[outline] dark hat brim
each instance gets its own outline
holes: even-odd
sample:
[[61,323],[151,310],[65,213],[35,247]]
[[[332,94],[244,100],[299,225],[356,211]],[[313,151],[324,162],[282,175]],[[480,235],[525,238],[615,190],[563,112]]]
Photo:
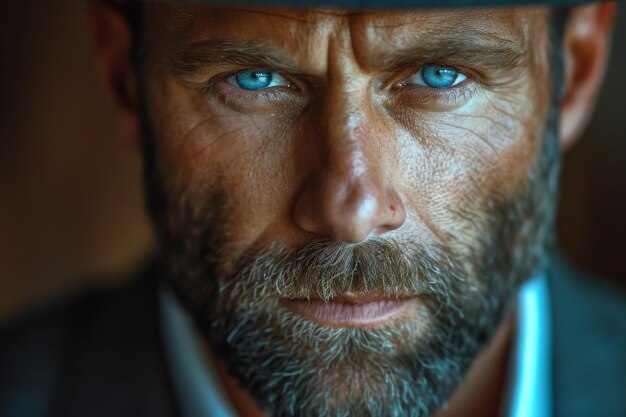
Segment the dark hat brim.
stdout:
[[567,6],[598,1],[580,0],[221,0],[155,0],[162,2],[179,3],[244,5],[253,6],[311,7],[323,7],[357,9],[400,9],[470,7],[501,7],[543,5],[558,7]]

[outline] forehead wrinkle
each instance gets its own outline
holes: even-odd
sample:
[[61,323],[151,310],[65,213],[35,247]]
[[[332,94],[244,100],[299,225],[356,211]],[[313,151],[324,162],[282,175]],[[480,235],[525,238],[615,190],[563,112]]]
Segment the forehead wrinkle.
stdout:
[[[450,56],[461,54],[468,57],[470,49],[478,53],[485,52],[485,57],[490,56],[494,58],[501,57],[513,63],[528,51],[528,25],[532,23],[524,17],[529,13],[521,13],[516,10],[508,10],[495,9],[489,10],[451,12],[447,11],[424,11],[412,13],[389,12],[372,14],[355,20],[354,31],[355,53],[361,66],[371,71],[384,66],[382,61],[401,61],[403,52],[412,53],[417,58],[422,51],[425,59]],[[397,59],[393,57],[396,51]]]
[[303,13],[294,13],[288,10],[282,11],[281,9],[275,10],[277,9],[251,8],[239,8],[234,7],[230,8],[215,8],[215,10],[229,12],[233,11],[237,12],[252,13],[260,14],[260,15],[273,17],[281,19],[286,19],[296,21],[302,23],[308,24],[313,23],[308,15]]
[[520,15],[532,8],[525,8],[523,9],[511,7],[504,8],[469,8],[447,9],[427,9],[405,12],[392,11],[378,12],[371,12],[376,15],[372,22],[372,27],[377,29],[394,28],[409,25],[419,25],[420,27],[431,26],[437,28],[444,26],[454,26],[460,24],[471,23],[485,23],[481,26],[490,27],[496,24],[503,29],[510,27],[511,20],[518,20]]
[[400,14],[396,12],[390,12],[374,18],[362,25],[364,34],[367,39],[388,39],[397,45],[403,41],[426,43],[430,37],[441,37],[456,38],[460,43],[465,37],[487,41],[515,44],[525,37],[530,22],[524,18],[528,13],[512,8],[503,9],[464,9],[452,11],[446,10],[430,10]]
[[255,13],[261,15],[291,20],[307,24],[315,24],[319,18],[345,17],[355,15],[359,15],[367,13],[363,11],[354,11],[342,9],[308,8],[293,8],[261,7],[235,7],[223,6],[219,7],[203,5],[205,6],[190,6],[197,8],[202,8],[205,13],[207,10],[227,13],[232,12]]
[[[266,48],[275,50],[306,72],[317,75],[323,74],[330,58],[329,39],[346,36],[350,40],[332,53],[348,55],[364,74],[381,67],[382,62],[391,59],[395,50],[399,56],[402,52],[429,53],[434,57],[439,47],[442,53],[462,51],[465,45],[467,50],[480,51],[481,45],[495,50],[495,46],[512,51],[512,57],[524,49],[511,33],[528,34],[528,28],[518,28],[520,22],[526,26],[530,23],[523,12],[520,17],[515,11],[506,10],[454,11],[423,11],[411,13],[362,11],[356,12],[332,9],[278,9],[199,6],[177,6],[170,15],[182,32],[189,32],[189,26],[201,27],[206,20],[201,15],[210,18],[210,12],[230,14],[235,23],[239,13],[260,14],[264,28],[259,34],[263,38],[267,38]],[[497,30],[502,27],[517,27],[506,32]],[[506,20],[517,24],[504,25]],[[312,61],[318,61],[312,67]],[[214,15],[213,19],[221,19]],[[284,22],[286,18],[290,23]],[[276,37],[271,34],[281,35]]]
[[[243,19],[250,23],[259,19],[258,35],[252,39],[245,35],[241,37],[236,33],[225,33],[223,38],[259,41],[265,39],[268,47],[274,44],[275,49],[289,54],[292,59],[301,61],[317,50],[321,41],[334,29],[339,21],[345,20],[347,16],[356,15],[362,13],[338,9],[299,9],[251,7],[240,7],[197,5],[166,5],[162,4],[157,6],[149,5],[153,13],[158,15],[156,20],[159,32],[163,28],[170,28],[174,29],[171,37],[181,48],[186,49],[207,39],[207,33],[205,28],[210,27],[212,22],[219,23],[230,20],[234,22]],[[302,50],[308,51],[302,57]],[[232,28],[237,32],[236,23]],[[243,31],[248,34],[256,31]]]

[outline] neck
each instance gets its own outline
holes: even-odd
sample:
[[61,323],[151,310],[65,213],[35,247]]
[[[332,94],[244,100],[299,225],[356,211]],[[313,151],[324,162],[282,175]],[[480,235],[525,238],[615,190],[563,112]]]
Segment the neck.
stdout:
[[495,417],[501,414],[505,398],[509,364],[512,343],[512,338],[515,320],[515,314],[511,314],[504,322],[492,339],[483,349],[470,368],[464,379],[458,386],[450,399],[446,408],[439,411],[434,417]]
[[214,364],[220,379],[238,416],[243,417],[268,417],[268,415],[262,411],[256,406],[255,402],[248,392],[241,388],[237,380],[230,375],[224,362],[222,359],[216,358]]

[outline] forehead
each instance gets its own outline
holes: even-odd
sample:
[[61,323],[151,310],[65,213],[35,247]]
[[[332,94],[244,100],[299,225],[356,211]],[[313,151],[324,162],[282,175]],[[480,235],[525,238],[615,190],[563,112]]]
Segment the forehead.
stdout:
[[342,33],[350,38],[354,46],[392,47],[409,43],[427,43],[432,39],[442,38],[496,40],[519,44],[527,42],[538,27],[545,26],[548,9],[544,7],[440,9],[412,11],[359,11],[336,9],[307,9],[256,7],[230,7],[224,6],[153,4],[147,7],[149,26],[159,33],[152,37],[170,44],[186,45],[212,38],[223,38],[258,41],[273,43],[291,53],[298,53],[318,46],[320,41],[328,38],[331,33]]

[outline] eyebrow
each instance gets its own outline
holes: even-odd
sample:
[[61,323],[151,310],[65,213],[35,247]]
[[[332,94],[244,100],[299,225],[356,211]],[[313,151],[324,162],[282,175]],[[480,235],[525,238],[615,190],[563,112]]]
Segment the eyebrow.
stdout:
[[[521,43],[487,34],[466,32],[461,35],[434,36],[422,45],[396,50],[391,53],[374,55],[373,64],[379,70],[390,71],[428,63],[440,63],[444,60],[455,59],[480,67],[503,69],[519,67],[523,62],[526,55],[526,50]],[[259,41],[245,41],[219,38],[207,40],[193,44],[174,54],[172,61],[175,70],[181,74],[193,74],[205,68],[226,65],[238,66],[244,68],[261,68],[286,73],[301,73],[302,69],[281,53],[269,45]]]
[[245,67],[270,69],[287,73],[297,73],[302,70],[291,63],[287,57],[278,52],[268,45],[258,41],[243,41],[227,39],[211,39],[194,44],[175,54],[172,59],[173,66],[180,74],[188,74],[196,72],[207,66],[224,65],[231,65]]
[[503,38],[481,33],[465,33],[460,36],[436,36],[423,45],[419,45],[395,51],[391,56],[379,56],[376,60],[376,64],[382,68],[390,70],[428,63],[439,63],[444,60],[453,59],[481,68],[493,68],[504,69],[521,67],[527,56],[527,50],[522,43]]

